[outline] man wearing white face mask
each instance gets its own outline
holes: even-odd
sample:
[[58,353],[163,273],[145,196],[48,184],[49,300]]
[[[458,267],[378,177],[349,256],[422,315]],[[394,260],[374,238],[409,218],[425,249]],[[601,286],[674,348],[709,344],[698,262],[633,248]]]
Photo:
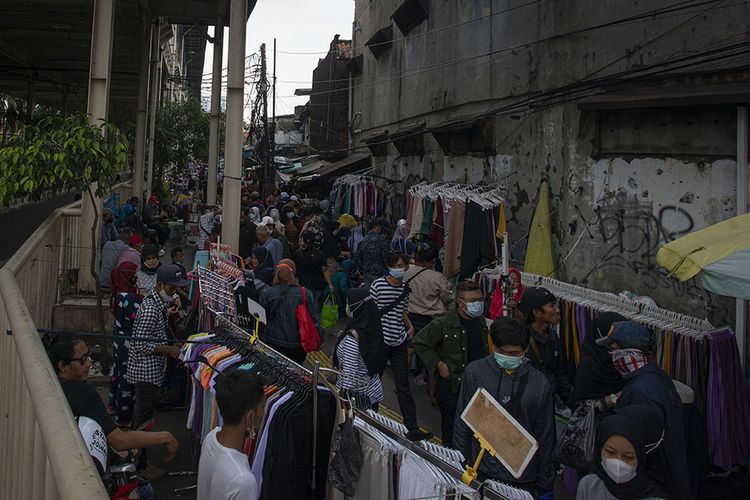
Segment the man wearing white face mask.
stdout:
[[618,408],[631,405],[642,405],[655,410],[664,426],[664,444],[649,461],[648,468],[656,470],[651,475],[669,498],[691,499],[692,495],[690,489],[690,475],[687,462],[687,449],[684,425],[682,403],[672,380],[654,361],[651,352],[652,345],[651,332],[643,325],[633,321],[622,321],[613,324],[607,337],[600,338],[595,343],[608,347],[615,368],[623,378],[625,382],[622,392],[605,397],[606,401]]
[[488,330],[483,318],[484,306],[484,297],[478,286],[470,282],[461,282],[457,287],[457,300],[455,308],[434,319],[414,337],[413,346],[416,352],[428,370],[436,369],[435,395],[440,409],[442,422],[442,441],[445,446],[452,447],[454,420],[459,392],[465,366],[488,355]]
[[[180,347],[166,343],[169,337],[167,320],[169,315],[179,314],[180,303],[175,291],[179,287],[187,286],[190,282],[183,277],[182,272],[178,266],[170,264],[160,266],[157,271],[157,285],[143,300],[134,322],[132,338],[130,346],[126,378],[128,382],[135,385],[135,400],[133,422],[133,427],[137,428],[154,417],[160,399],[160,389],[165,379],[166,356],[179,357]],[[152,476],[160,475],[163,471],[154,469]]]
[[495,479],[534,493],[551,492],[555,473],[552,455],[555,442],[555,433],[552,389],[547,377],[528,362],[524,355],[529,345],[529,334],[526,328],[513,318],[503,317],[494,321],[490,328],[490,334],[494,347],[492,354],[469,364],[464,372],[456,410],[453,443],[453,447],[462,452],[468,463],[474,463],[480,451],[480,447],[471,430],[460,417],[478,388],[484,388],[537,440],[539,448],[520,478],[516,479],[497,458],[485,454],[478,468],[478,480]]

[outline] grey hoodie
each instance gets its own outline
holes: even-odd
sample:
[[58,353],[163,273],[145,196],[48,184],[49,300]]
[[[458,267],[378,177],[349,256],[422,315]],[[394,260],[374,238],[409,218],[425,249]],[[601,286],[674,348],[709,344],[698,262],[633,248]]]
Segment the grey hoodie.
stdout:
[[[534,483],[545,491],[551,491],[554,478],[554,469],[552,454],[556,439],[554,417],[553,393],[549,382],[544,374],[525,362],[510,375],[498,365],[493,355],[470,363],[465,369],[458,400],[455,422],[453,444],[456,449],[461,451],[469,464],[473,464],[481,449],[471,430],[461,419],[461,414],[478,388],[484,388],[538,441],[539,448],[520,479],[516,479],[497,459],[486,453],[478,469],[480,479],[488,478],[515,483]],[[526,385],[523,393],[514,395],[523,377],[527,377]],[[511,400],[511,395],[521,398],[515,406]]]

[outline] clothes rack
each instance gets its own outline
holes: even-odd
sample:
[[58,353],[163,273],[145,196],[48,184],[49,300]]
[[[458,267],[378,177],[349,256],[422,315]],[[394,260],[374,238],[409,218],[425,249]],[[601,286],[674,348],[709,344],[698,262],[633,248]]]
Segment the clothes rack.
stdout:
[[[709,450],[722,450],[711,458],[713,464],[725,468],[731,464],[742,463],[750,449],[750,429],[737,423],[744,419],[750,421],[746,405],[739,409],[738,404],[744,404],[745,390],[744,377],[734,375],[742,372],[734,334],[729,327],[716,328],[707,320],[671,311],[624,297],[582,287],[550,278],[521,272],[521,281],[526,286],[538,286],[546,288],[558,298],[561,316],[558,332],[561,344],[561,352],[569,379],[573,383],[581,355],[583,342],[589,331],[592,320],[602,312],[614,312],[646,326],[653,332],[655,361],[671,378],[688,386],[693,392],[695,408],[705,419]],[[480,285],[487,295],[494,290],[501,273],[498,267],[478,272]],[[734,429],[732,440],[742,446],[728,446],[717,429]],[[734,412],[712,411],[712,408],[734,407]]]

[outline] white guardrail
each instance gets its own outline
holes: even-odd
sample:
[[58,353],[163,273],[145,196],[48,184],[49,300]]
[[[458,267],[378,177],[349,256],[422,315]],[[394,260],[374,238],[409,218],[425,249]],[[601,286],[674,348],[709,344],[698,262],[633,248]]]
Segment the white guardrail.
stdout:
[[[77,250],[80,215],[79,203],[55,210],[36,230],[0,271],[0,362],[4,375],[0,388],[0,494],[0,500],[53,499],[73,500],[109,498],[96,470],[39,336],[37,328],[51,328],[52,309],[58,299],[58,277],[65,270],[79,267]],[[129,196],[130,187],[127,183],[116,187],[122,201]]]

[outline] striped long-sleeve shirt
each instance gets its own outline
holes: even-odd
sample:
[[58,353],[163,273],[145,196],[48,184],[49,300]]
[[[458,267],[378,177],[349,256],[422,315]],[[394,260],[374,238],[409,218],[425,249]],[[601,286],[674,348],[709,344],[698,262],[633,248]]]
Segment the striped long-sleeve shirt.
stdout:
[[[382,383],[378,375],[370,376],[366,365],[360,353],[357,339],[348,331],[337,347],[336,355],[338,359],[340,370],[346,375],[338,378],[336,384],[338,389],[347,389],[362,393],[368,396],[372,404],[381,402],[384,398]],[[369,385],[365,390],[363,387],[363,381],[368,379],[370,380]]]
[[398,304],[381,317],[383,332],[384,343],[389,346],[399,346],[404,342],[407,336],[407,332],[404,320],[404,314],[409,305],[409,298],[408,293],[401,298],[407,286],[404,282],[399,286],[392,286],[385,277],[374,280],[370,287],[369,295],[376,305],[378,309],[383,310],[387,308],[397,300]]

